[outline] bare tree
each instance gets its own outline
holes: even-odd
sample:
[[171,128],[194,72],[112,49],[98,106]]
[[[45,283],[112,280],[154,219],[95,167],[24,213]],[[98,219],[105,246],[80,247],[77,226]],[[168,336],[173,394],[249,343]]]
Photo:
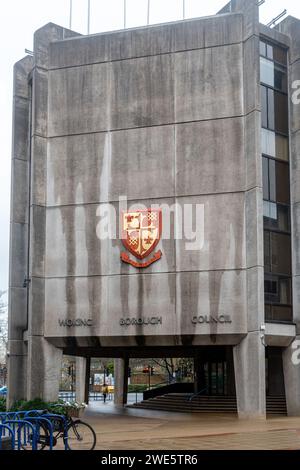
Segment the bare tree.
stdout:
[[6,362],[6,357],[8,341],[8,326],[7,307],[7,303],[4,298],[6,293],[6,291],[0,291],[0,363],[2,362]]

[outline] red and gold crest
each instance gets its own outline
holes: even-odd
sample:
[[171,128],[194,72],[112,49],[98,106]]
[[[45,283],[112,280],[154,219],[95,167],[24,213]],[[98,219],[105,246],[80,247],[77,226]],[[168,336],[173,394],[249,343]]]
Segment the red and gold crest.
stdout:
[[[160,241],[162,229],[162,214],[161,209],[148,209],[146,210],[140,210],[129,212],[122,212],[121,215],[122,241],[126,249],[133,255],[140,260],[147,258],[154,250]],[[139,263],[131,259],[127,253],[121,253],[121,260],[135,267],[142,268],[148,267],[150,265],[154,262],[160,259],[162,255],[161,251],[157,251],[151,259],[143,263]]]

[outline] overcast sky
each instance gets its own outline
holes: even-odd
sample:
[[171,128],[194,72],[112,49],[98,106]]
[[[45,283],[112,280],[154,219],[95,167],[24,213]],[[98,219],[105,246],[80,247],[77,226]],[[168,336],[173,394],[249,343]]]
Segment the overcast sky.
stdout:
[[[1,23],[0,36],[1,58],[0,91],[0,147],[1,151],[0,192],[0,290],[6,290],[8,285],[9,216],[10,206],[10,174],[12,103],[12,76],[13,64],[25,55],[24,48],[32,50],[32,40],[34,31],[50,21],[65,27],[69,27],[69,0],[11,0],[1,3]],[[123,0],[91,0],[91,33],[94,33],[122,28],[124,24]],[[150,23],[155,23],[178,20],[182,18],[182,0],[151,0]],[[289,14],[300,18],[300,4],[294,0],[266,0],[265,4],[260,7],[261,22],[266,23],[275,17],[286,7]],[[186,17],[192,17],[212,15],[218,11],[226,4],[226,0],[186,0]],[[147,16],[147,0],[127,0],[127,27],[145,25]],[[86,35],[87,25],[87,0],[73,0],[73,18],[72,29]]]

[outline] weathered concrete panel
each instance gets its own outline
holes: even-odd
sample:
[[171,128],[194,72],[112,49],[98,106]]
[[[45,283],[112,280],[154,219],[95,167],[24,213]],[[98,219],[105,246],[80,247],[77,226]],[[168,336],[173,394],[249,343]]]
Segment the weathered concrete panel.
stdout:
[[237,346],[233,348],[234,361],[237,402],[239,417],[248,419],[252,418],[265,418],[266,414],[266,401],[265,378],[265,349],[260,338],[260,332],[249,332],[246,338]]
[[241,45],[234,45],[230,46],[226,46],[186,52],[176,54],[175,59],[175,72],[176,76],[175,87],[175,94],[176,122],[182,122],[238,116],[243,113],[243,89],[242,85],[243,77],[243,49]]
[[12,156],[19,159],[28,160],[29,154],[28,144],[29,130],[29,101],[21,97],[16,96],[13,101],[13,120],[14,124],[12,144]]
[[[108,282],[106,277],[76,277],[78,278],[58,279],[46,279],[45,286],[45,336],[76,336],[80,337],[91,336],[100,336],[105,328],[107,315],[108,289]],[[91,326],[76,326],[76,320],[91,320]],[[67,324],[59,322],[65,320],[70,321]],[[75,322],[74,327],[72,322]]]
[[254,111],[245,117],[245,148],[244,148],[246,163],[246,168],[243,169],[246,173],[246,189],[248,190],[252,189],[256,187],[262,187],[262,171],[261,148],[261,113],[257,111]]
[[[300,127],[300,108],[298,100],[299,100],[299,87],[291,90],[291,99],[289,102],[289,115],[290,120],[289,121],[290,129],[291,133],[298,131]],[[293,65],[289,67],[289,81],[291,87],[294,82],[299,81],[300,71],[300,57]],[[295,105],[293,102],[293,98],[296,98]],[[295,93],[295,97],[293,97],[293,93]]]
[[290,63],[292,64],[300,58],[300,38],[299,23],[299,19],[289,15],[289,16],[283,19],[276,27],[279,32],[284,34],[290,37],[292,46],[290,52]]
[[174,56],[166,55],[134,59],[112,63],[111,104],[111,127],[114,129],[122,129],[134,127],[143,127],[155,125],[173,123],[174,119]]
[[120,195],[126,196],[129,200],[150,198],[154,196],[165,197],[173,197],[175,190],[175,171],[174,167],[175,157],[175,134],[173,126],[158,127],[116,132],[111,134],[111,150],[109,200],[117,201]]
[[29,303],[30,307],[29,309],[28,336],[42,336],[44,333],[44,328],[45,300],[45,282],[44,278],[32,277],[30,282],[29,299]]
[[[110,214],[107,210],[107,205],[81,205],[47,209],[46,250],[46,277],[73,275],[82,276],[88,275],[133,274],[137,272],[136,268],[122,262],[120,256],[122,251],[126,251],[119,237],[120,214],[118,204],[113,205],[116,216]],[[170,234],[169,238],[161,240],[155,251],[161,250],[163,255],[161,260],[147,268],[145,272],[169,272],[175,270],[174,218],[171,212],[170,223]],[[142,206],[140,201],[136,201],[136,208],[145,209],[156,203],[162,209],[164,222],[167,228],[169,213],[168,208],[174,204],[174,199],[160,200],[145,200]],[[109,225],[109,233],[116,237],[112,239],[101,239],[97,236],[104,232],[99,224],[103,218],[104,222],[101,227],[106,228],[106,218]],[[134,200],[128,204],[128,208],[134,209]]]
[[49,65],[49,44],[53,41],[65,39],[77,36],[80,34],[70,30],[57,25],[53,23],[49,23],[44,26],[36,31],[34,35],[34,52],[35,64],[39,67],[47,69]]
[[263,198],[262,189],[256,188],[247,192],[245,196],[245,205],[246,227],[246,245],[247,263],[247,267],[264,266],[263,249]]
[[243,118],[207,121],[176,126],[176,194],[179,196],[241,191],[245,190],[245,166],[244,143],[244,129]]
[[12,181],[11,204],[11,221],[21,224],[28,224],[28,211],[29,187],[28,162],[18,159],[12,159]]
[[31,170],[31,203],[35,205],[45,206],[46,202],[47,173],[47,139],[39,136],[34,136],[31,143],[32,147]]
[[12,222],[11,225],[10,250],[10,287],[21,287],[23,284],[26,276],[27,270],[28,248],[28,224],[21,224]]
[[30,89],[28,81],[28,77],[33,67],[33,56],[27,56],[15,63],[13,71],[14,78],[13,89],[13,97],[17,96],[24,99],[30,99]]
[[56,41],[50,44],[49,51],[49,56],[50,68],[70,67],[71,66],[88,65],[88,64],[105,62],[109,60],[110,38],[109,34],[96,35],[89,37],[79,37],[73,40]]
[[[180,221],[183,213],[185,238],[177,240],[176,245],[176,266],[178,271],[199,271],[231,269],[241,269],[246,267],[245,238],[244,199],[243,193],[235,194],[224,194],[198,197],[180,198],[176,199],[181,209],[177,213],[177,224],[178,230],[181,226]],[[193,206],[192,218],[187,211],[191,206]],[[201,210],[204,210],[204,221],[201,215]],[[197,237],[195,235],[197,227]],[[194,234],[192,238],[192,231]]]
[[108,115],[109,115],[108,102],[110,93],[109,90],[109,64],[101,64],[69,69],[63,69],[49,72],[49,115],[48,132],[49,136],[63,135],[95,132],[109,128]]
[[11,287],[9,295],[9,315],[10,319],[9,328],[9,337],[10,341],[15,340],[23,340],[23,333],[27,326],[27,289],[22,287]]
[[108,270],[108,240],[100,241],[97,236],[97,226],[99,219],[97,216],[97,205],[88,205],[86,206],[78,205],[49,209],[47,210],[46,225],[46,277],[65,276],[107,274]]
[[265,320],[264,311],[264,269],[261,265],[261,267],[254,267],[247,269],[247,301],[248,323],[248,331],[258,331]]
[[[299,130],[291,135],[290,141],[291,149],[291,163],[290,161],[291,169],[291,202],[296,203],[300,202],[300,144],[300,114],[298,123]],[[295,108],[298,106],[294,106]],[[299,70],[300,72],[300,67]]]
[[255,110],[259,110],[260,108],[261,91],[260,88],[260,69],[259,46],[259,37],[255,36],[251,36],[244,44],[244,111],[245,115],[246,115]]
[[33,336],[28,338],[28,347],[27,386],[27,399],[32,400],[38,397],[42,397],[47,401],[56,401],[58,398],[59,387],[61,372],[62,350],[55,347],[41,336]]
[[218,46],[240,42],[243,40],[243,15],[239,14],[235,14],[224,17],[214,17],[198,19],[194,19],[189,21],[179,22],[174,25],[174,33],[175,37],[174,42],[174,50],[178,51]]
[[[202,272],[178,273],[177,276],[176,306],[177,328],[178,334],[187,335],[191,335],[190,340],[192,344],[196,335],[210,335],[246,333],[247,329],[246,292],[246,271],[224,271],[212,272]],[[199,320],[200,316],[205,317],[213,316],[216,317],[225,316],[229,316],[232,323],[213,323],[199,322],[195,323],[195,317]]]
[[45,246],[46,224],[46,211],[44,207],[40,206],[32,206],[31,211],[30,239],[30,248],[31,252],[30,261],[30,269],[31,275],[35,276],[39,276],[43,277],[45,274]]
[[[293,355],[295,352],[295,345],[291,344],[289,347],[284,349],[282,357],[283,361],[284,380],[285,386],[286,401],[287,407],[288,416],[300,416],[300,382],[299,365],[293,361]],[[300,338],[298,335],[296,339],[298,343]]]
[[[105,324],[106,328],[101,332],[105,335],[111,336],[118,335],[138,336],[149,335],[176,335],[175,299],[175,274],[163,275],[160,274],[150,275],[141,274],[133,276],[113,276],[108,279],[108,307],[106,320]],[[147,319],[153,317],[162,318],[162,324],[137,325],[121,326],[120,319],[135,318]]]
[[47,170],[47,206],[73,204],[90,203],[94,203],[108,200],[109,170],[111,163],[110,133],[100,133],[49,139],[48,147]]
[[84,65],[105,62],[112,60],[121,60],[163,54],[178,51],[216,46],[241,42],[243,37],[243,17],[240,13],[224,17],[212,17],[192,19],[184,22],[177,22],[161,25],[154,25],[127,30],[97,34],[89,37],[80,37],[70,41],[55,41],[50,46],[50,68],[57,68]]
[[48,72],[41,69],[35,68],[33,73],[32,104],[32,134],[35,134],[46,137],[47,135],[48,111]]

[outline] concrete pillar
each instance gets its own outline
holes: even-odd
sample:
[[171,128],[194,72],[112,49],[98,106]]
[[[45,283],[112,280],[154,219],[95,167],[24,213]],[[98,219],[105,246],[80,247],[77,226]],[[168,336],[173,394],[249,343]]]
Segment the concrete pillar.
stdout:
[[114,404],[122,406],[127,403],[128,383],[128,376],[129,358],[119,358],[114,360],[114,378],[115,382],[114,387]]
[[75,398],[77,402],[81,403],[85,401],[85,396],[86,374],[86,358],[84,357],[76,357],[76,373],[75,394]]
[[8,391],[6,403],[8,409],[18,400],[26,398],[27,369],[27,349],[25,343],[22,341],[10,341],[9,348],[10,346],[9,354],[7,360],[8,370],[7,379],[7,383]]
[[58,397],[61,374],[62,350],[55,347],[42,337],[33,336],[28,338],[28,351],[27,374],[27,399],[30,400],[37,398],[41,398],[47,401],[56,401]]
[[[286,400],[288,416],[300,416],[300,374],[299,355],[293,358],[293,354],[297,353],[294,347],[294,342],[289,347],[284,349],[282,357],[283,361],[283,367],[285,387]],[[300,339],[300,335],[296,338],[298,342]]]
[[235,384],[235,376],[234,369],[233,354],[232,347],[227,347],[226,350],[226,385],[225,394],[226,392],[228,396],[234,396],[236,395]]
[[236,393],[239,418],[266,418],[266,402],[265,379],[265,350],[260,337],[260,332],[255,332],[250,332],[240,344],[234,347],[233,352],[235,372]]

